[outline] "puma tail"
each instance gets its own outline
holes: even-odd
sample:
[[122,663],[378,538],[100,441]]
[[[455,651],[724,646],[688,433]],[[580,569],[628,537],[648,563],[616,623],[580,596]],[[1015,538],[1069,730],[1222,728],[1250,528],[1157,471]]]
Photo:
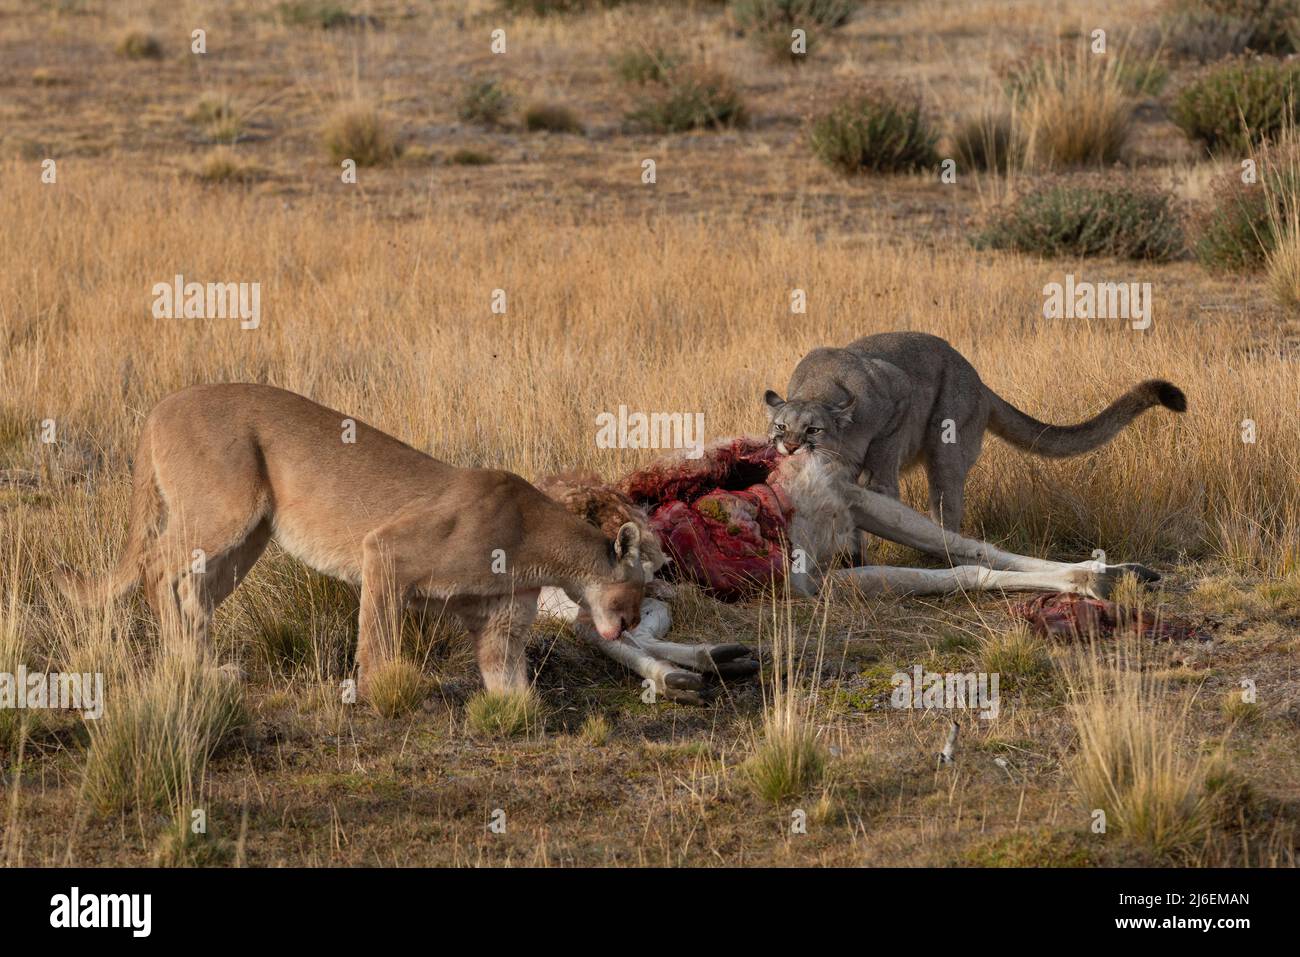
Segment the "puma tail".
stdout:
[[142,576],[145,556],[157,534],[162,505],[157,487],[147,426],[147,422],[138,444],[134,472],[129,531],[125,548],[113,570],[102,577],[88,576],[65,567],[55,571],[54,582],[64,596],[74,603],[85,606],[101,606],[123,596],[137,586]]
[[1046,457],[1068,457],[1095,449],[1109,441],[1144,411],[1158,405],[1180,413],[1187,409],[1186,397],[1180,389],[1167,381],[1151,379],[1134,386],[1097,415],[1081,423],[1063,426],[1044,423],[1021,411],[989,390],[992,406],[988,429],[1005,440],[1027,450]]

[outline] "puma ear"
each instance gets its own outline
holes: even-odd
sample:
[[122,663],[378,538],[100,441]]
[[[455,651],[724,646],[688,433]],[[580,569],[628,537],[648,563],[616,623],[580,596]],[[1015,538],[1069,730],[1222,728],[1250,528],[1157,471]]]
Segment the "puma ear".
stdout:
[[640,565],[640,529],[635,523],[627,522],[620,527],[616,536],[614,546],[616,558],[621,562],[633,566]]
[[768,411],[769,418],[774,418],[775,414],[786,404],[779,394],[770,389],[765,391],[763,398]]
[[828,409],[829,414],[832,416],[840,427],[846,427],[854,421],[852,415],[856,402],[855,398],[851,397],[843,403]]

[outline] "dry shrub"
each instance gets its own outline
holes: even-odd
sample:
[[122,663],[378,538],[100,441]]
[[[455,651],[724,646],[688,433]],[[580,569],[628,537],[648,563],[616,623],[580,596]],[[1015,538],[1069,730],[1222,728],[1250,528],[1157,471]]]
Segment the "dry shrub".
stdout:
[[330,155],[337,163],[351,158],[360,167],[385,165],[400,156],[401,146],[391,123],[375,106],[359,102],[353,102],[340,107],[327,122],[323,130],[323,142]]

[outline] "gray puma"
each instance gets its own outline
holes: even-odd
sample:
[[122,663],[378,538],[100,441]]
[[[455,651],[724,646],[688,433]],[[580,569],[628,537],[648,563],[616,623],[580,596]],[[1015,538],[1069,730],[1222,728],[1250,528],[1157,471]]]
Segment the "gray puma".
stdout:
[[645,584],[638,524],[626,522],[611,540],[514,473],[496,470],[460,468],[437,460],[365,424],[288,391],[255,383],[192,386],[161,401],[144,421],[133,468],[134,488],[127,545],[112,574],[95,580],[64,569],[55,580],[67,596],[83,603],[107,602],[141,584],[166,633],[179,632],[204,644],[214,610],[239,584],[271,540],[316,570],[359,586],[358,688],[364,696],[373,671],[397,654],[402,608],[411,602],[434,602],[458,617],[477,642],[478,663],[488,690],[517,692],[527,688],[525,645],[542,587],[559,587],[587,608],[601,637],[612,641],[639,622]]
[[900,471],[919,461],[927,470],[931,514],[935,522],[954,532],[960,528],[965,478],[978,457],[986,430],[1021,448],[1047,457],[1066,457],[1093,450],[1109,441],[1146,409],[1159,405],[1181,413],[1187,408],[1183,391],[1165,380],[1148,380],[1136,385],[1091,419],[1069,426],[1048,425],[1019,410],[988,388],[970,363],[945,340],[927,333],[901,332],[866,336],[842,348],[816,348],[801,360],[791,377],[786,400],[770,389],[764,397],[770,420],[769,437],[782,453],[822,453],[843,461],[873,490],[898,498]]

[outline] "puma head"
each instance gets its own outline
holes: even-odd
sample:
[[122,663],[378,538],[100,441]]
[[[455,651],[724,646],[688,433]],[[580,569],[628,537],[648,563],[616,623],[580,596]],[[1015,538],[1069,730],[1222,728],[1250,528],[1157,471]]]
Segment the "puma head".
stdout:
[[855,402],[853,397],[835,406],[819,402],[798,400],[784,401],[775,391],[769,390],[763,395],[769,418],[768,438],[782,454],[819,453],[840,457],[844,432],[854,420]]
[[633,629],[640,623],[641,609],[647,580],[641,556],[639,527],[630,521],[620,527],[611,547],[610,556],[613,568],[610,580],[589,585],[584,594],[584,602],[601,637],[607,640],[616,640],[625,631]]

